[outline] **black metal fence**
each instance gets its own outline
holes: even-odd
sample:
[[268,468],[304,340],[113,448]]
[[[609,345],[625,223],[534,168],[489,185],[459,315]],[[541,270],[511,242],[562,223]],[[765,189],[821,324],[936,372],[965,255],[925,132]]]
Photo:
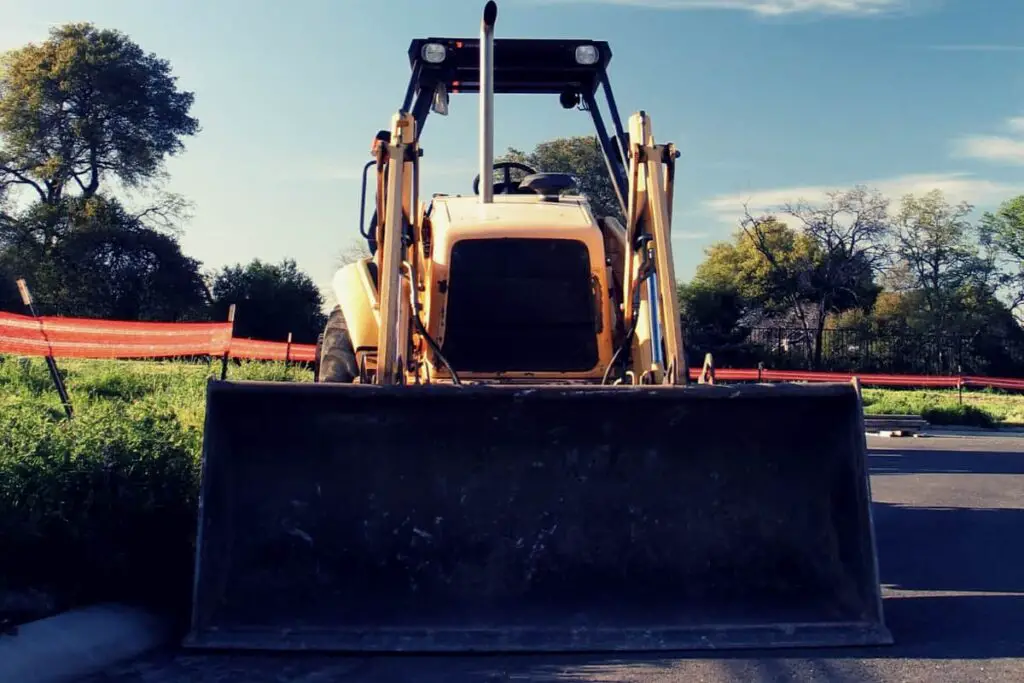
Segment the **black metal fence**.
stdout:
[[826,371],[847,371],[943,375],[968,374],[1013,377],[1024,377],[1024,334],[1012,337],[1004,335],[980,333],[972,335],[936,335],[909,333],[876,333],[855,329],[824,329],[822,338],[820,363],[814,363],[815,340],[813,331],[808,332],[801,328],[753,328],[742,341],[735,338],[729,343],[700,341],[691,349],[691,355],[702,357],[705,352],[713,353],[717,367],[754,367],[760,362],[770,369],[812,369]]

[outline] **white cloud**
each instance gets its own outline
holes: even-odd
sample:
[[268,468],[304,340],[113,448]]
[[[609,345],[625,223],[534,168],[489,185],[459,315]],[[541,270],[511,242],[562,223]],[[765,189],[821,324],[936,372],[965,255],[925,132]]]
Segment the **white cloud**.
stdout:
[[996,136],[969,136],[958,140],[957,145],[957,151],[960,156],[968,157],[990,161],[1024,165],[1024,138],[1018,139]]
[[965,173],[949,173],[945,174],[913,174],[831,186],[821,185],[816,186],[810,185],[756,190],[748,192],[719,195],[705,201],[704,206],[723,222],[736,225],[742,217],[745,203],[752,214],[766,213],[778,210],[781,205],[801,201],[820,202],[826,199],[826,192],[848,189],[859,184],[878,191],[895,202],[907,194],[922,195],[936,189],[941,190],[949,201],[956,203],[966,201],[978,206],[1002,201],[1005,197],[1024,191],[1024,182],[1014,185],[987,180]]
[[735,10],[746,11],[763,16],[778,16],[800,14],[861,15],[877,15],[907,8],[911,0],[543,0],[547,3],[607,4],[623,6],[670,10]]
[[1016,165],[1024,165],[1024,117],[1014,117],[1006,120],[1004,127],[1010,135],[972,135],[964,136],[954,140],[953,147],[954,156],[977,159],[993,162]]

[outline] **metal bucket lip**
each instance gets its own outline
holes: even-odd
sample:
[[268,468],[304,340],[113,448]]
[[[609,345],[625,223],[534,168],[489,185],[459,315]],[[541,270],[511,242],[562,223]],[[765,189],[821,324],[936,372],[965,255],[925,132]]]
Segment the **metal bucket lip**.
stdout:
[[371,631],[340,629],[330,631],[298,628],[194,629],[181,641],[184,648],[198,650],[238,650],[427,654],[500,653],[522,654],[535,653],[626,653],[684,651],[765,650],[842,647],[846,648],[892,646],[895,640],[889,628],[882,621],[846,621],[768,624],[747,626],[724,623],[690,627],[605,628],[563,630],[555,628],[520,628],[462,629],[458,628],[402,629],[391,628]]
[[511,395],[522,398],[536,393],[548,397],[561,397],[572,398],[599,395],[603,398],[630,400],[640,396],[676,400],[681,396],[707,398],[822,398],[835,397],[858,398],[857,390],[851,383],[779,384],[692,385],[650,385],[618,386],[583,383],[559,383],[515,384],[479,383],[456,385],[446,383],[413,385],[344,384],[253,380],[222,380],[211,378],[208,382],[208,393],[238,393],[274,391],[284,396],[298,396],[337,393],[361,393],[374,396],[421,398],[425,396],[446,396]]

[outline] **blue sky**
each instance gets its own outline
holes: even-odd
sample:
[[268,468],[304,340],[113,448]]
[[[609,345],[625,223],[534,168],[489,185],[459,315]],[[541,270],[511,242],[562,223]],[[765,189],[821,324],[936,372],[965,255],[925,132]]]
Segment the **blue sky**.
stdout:
[[[972,201],[981,212],[1024,189],[1024,5],[1021,0],[500,0],[497,36],[608,39],[614,53],[609,72],[623,118],[641,108],[652,114],[657,140],[676,143],[682,151],[677,179],[674,248],[679,278],[689,279],[708,244],[729,235],[744,201],[759,209],[864,182],[895,198],[942,188],[951,199]],[[326,297],[338,254],[357,239],[359,176],[375,131],[387,127],[403,96],[409,73],[406,47],[414,36],[476,37],[483,0],[392,0],[374,5],[367,0],[294,0],[286,3],[227,0],[50,0],[46,4],[21,0],[5,7],[0,25],[0,51],[45,38],[49,25],[84,20],[127,32],[146,49],[170,60],[183,88],[196,92],[195,113],[204,129],[171,164],[171,187],[196,203],[182,238],[183,248],[210,268],[257,258],[274,261],[290,256],[323,287]],[[424,135],[424,191],[470,192],[476,169],[476,96],[453,96],[449,118],[431,117]],[[525,150],[551,137],[592,133],[587,113],[561,110],[554,98],[498,97],[495,139],[497,153],[511,145]]]

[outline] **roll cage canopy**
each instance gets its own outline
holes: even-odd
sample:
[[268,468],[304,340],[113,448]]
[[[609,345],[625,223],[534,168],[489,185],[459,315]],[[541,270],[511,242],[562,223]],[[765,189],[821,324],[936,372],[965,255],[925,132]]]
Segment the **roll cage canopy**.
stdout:
[[[613,54],[606,41],[557,39],[494,39],[494,94],[557,94],[563,109],[577,107],[590,112],[622,212],[626,214],[626,136],[607,75],[607,67]],[[446,105],[449,93],[479,93],[480,38],[424,38],[412,40],[408,53],[412,71],[402,108],[414,116],[418,135],[422,135],[426,120],[438,97]],[[603,90],[613,130],[610,136],[597,102],[597,90]]]
[[[494,39],[494,93],[559,94],[567,90],[596,92],[600,77],[612,57],[608,42],[586,40]],[[479,39],[427,38],[413,40],[409,49],[409,58],[413,73],[412,83],[428,84],[441,80],[451,91],[478,92],[479,80]],[[587,55],[584,64],[577,60],[577,51]],[[428,52],[440,61],[427,58]]]

